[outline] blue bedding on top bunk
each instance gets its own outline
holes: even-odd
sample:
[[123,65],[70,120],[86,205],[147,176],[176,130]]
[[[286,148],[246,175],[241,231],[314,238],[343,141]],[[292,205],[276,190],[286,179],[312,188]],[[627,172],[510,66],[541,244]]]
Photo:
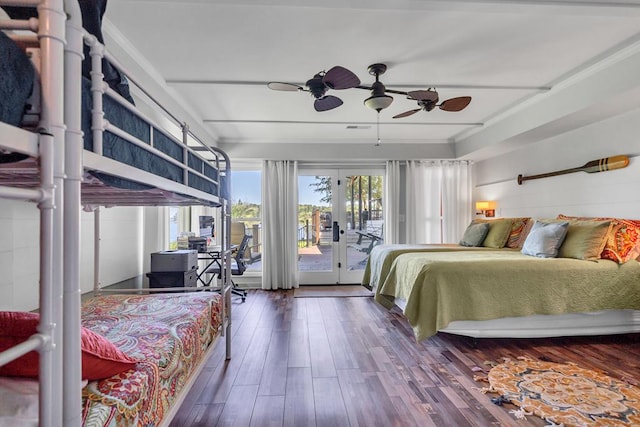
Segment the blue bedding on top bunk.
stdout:
[[[104,38],[101,29],[104,14],[106,10],[107,0],[78,0],[81,13],[83,28],[96,37],[99,42],[104,44]],[[129,91],[129,85],[125,76],[121,73],[108,61],[103,58],[102,63],[102,70],[104,77],[104,81],[113,89],[129,101],[134,103]],[[38,14],[36,8],[32,7],[18,6],[3,6],[2,9],[13,19],[27,20],[31,18],[37,18]],[[91,62],[90,50],[88,46],[84,44],[83,51],[84,59],[82,62],[82,72],[85,77],[90,78]]]
[[[184,155],[183,146],[175,141],[158,129],[154,128],[144,120],[133,114],[109,96],[103,96],[103,103],[104,117],[111,124],[125,131],[150,146],[153,135],[153,146],[160,151],[179,162],[184,163]],[[108,131],[103,133],[103,155],[145,171],[155,174],[179,183],[183,183],[183,169],[179,166],[124,139]],[[82,129],[85,135],[84,140],[85,149],[93,151],[94,147],[93,134],[91,130],[91,84],[89,80],[83,78],[82,87]],[[217,181],[219,172],[212,166],[189,152],[188,166]],[[210,194],[218,194],[218,186],[194,174],[189,172],[189,186]]]
[[27,100],[30,96],[32,91],[35,74],[34,68],[30,60],[20,47],[9,38],[4,32],[0,31],[0,121],[16,126],[20,125],[27,104]]
[[[27,101],[32,92],[35,75],[35,70],[30,60],[21,48],[3,32],[0,31],[0,93],[0,121],[19,127],[27,105]],[[181,167],[170,162],[109,132],[105,132],[103,138],[103,155],[143,170],[179,183],[183,183],[183,171]],[[161,131],[154,128],[108,96],[103,96],[103,103],[106,120],[147,144],[151,144],[152,139],[155,148],[178,161],[183,162],[184,153],[182,144],[177,143]],[[90,81],[83,77],[82,90],[82,129],[84,133],[84,148],[93,151],[93,135],[91,131],[91,102]],[[208,177],[217,181],[219,178],[218,169],[189,152],[188,165]],[[219,194],[218,185],[189,172],[188,177],[190,187],[211,194]],[[141,188],[138,184],[122,179],[117,179],[105,184],[133,190]],[[27,157],[18,153],[1,153],[0,163],[16,162]],[[222,185],[223,190],[229,186]]]

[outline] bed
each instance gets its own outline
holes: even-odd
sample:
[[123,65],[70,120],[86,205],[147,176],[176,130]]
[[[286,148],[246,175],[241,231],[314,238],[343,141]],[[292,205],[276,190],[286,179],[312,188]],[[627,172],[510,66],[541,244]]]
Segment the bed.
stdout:
[[530,217],[517,217],[513,218],[502,218],[493,220],[479,219],[473,220],[458,243],[426,244],[382,244],[372,248],[363,276],[362,285],[372,290],[385,280],[395,259],[400,255],[405,253],[422,252],[476,251],[499,250],[507,251],[520,249],[529,230],[533,223]]
[[[213,343],[220,333],[222,325],[222,303],[220,295],[212,292],[181,294],[127,295],[104,295],[91,298],[82,305],[82,326],[107,340],[126,356],[118,359],[124,366],[104,369],[121,371],[104,378],[94,378],[106,375],[94,368],[104,360],[88,360],[87,354],[95,355],[101,347],[91,347],[87,340],[83,340],[83,360],[94,365],[93,372],[85,372],[88,368],[83,366],[83,379],[86,383],[82,392],[82,420],[84,425],[99,426],[137,426],[162,425],[164,420],[169,419],[182,390],[192,381]],[[10,416],[19,416],[21,425],[37,424],[37,380],[11,376],[9,382],[0,382],[0,395],[7,396],[11,394],[11,385],[20,385],[22,390],[32,391],[20,393],[20,399],[0,401],[0,422],[11,420]],[[20,372],[24,371],[24,365],[37,365],[37,357],[32,353],[3,367],[3,373],[14,368],[11,364],[20,363]],[[113,356],[100,349],[100,356],[113,360]],[[20,326],[15,326],[11,330],[20,331]]]
[[[40,210],[40,298],[36,331],[0,353],[0,366],[5,367],[24,356],[38,351],[38,409],[35,423],[42,426],[109,425],[155,425],[160,418],[166,425],[204,357],[206,348],[210,350],[217,335],[225,335],[227,359],[230,355],[230,222],[230,161],[224,152],[201,141],[183,121],[161,106],[157,110],[181,132],[180,136],[139,111],[120,90],[125,78],[115,83],[103,80],[115,69],[122,77],[129,74],[107,53],[96,34],[83,29],[82,17],[87,18],[86,9],[80,10],[77,0],[0,0],[0,6],[30,7],[29,15],[38,19],[0,19],[0,42],[0,176],[0,197],[35,202]],[[80,246],[80,211],[105,206],[169,206],[205,205],[219,208],[222,222],[218,228],[218,241],[222,243],[223,265],[221,296],[209,291],[193,294],[128,296],[104,295],[81,306],[79,278]],[[86,336],[109,343],[112,352],[131,359],[136,369],[108,377],[85,381],[83,350]],[[150,311],[180,316],[179,324],[170,327],[166,320],[156,319],[152,326],[163,334],[145,336],[161,340],[155,343],[125,334],[136,330],[141,315],[148,323]],[[156,102],[142,87],[140,91],[150,103]],[[204,310],[197,315],[190,309],[200,305]],[[88,63],[92,72],[83,77],[82,72]],[[9,390],[29,389],[12,383]],[[171,308],[170,301],[178,301],[182,308]],[[14,378],[0,378],[5,386]],[[2,396],[18,396],[10,391]],[[83,63],[82,52],[89,53]],[[105,2],[80,2],[87,5]]]
[[362,285],[371,290],[377,289],[379,284],[384,283],[390,272],[393,264],[397,257],[403,254],[409,253],[467,251],[480,251],[495,250],[494,248],[482,247],[472,247],[462,246],[458,244],[383,244],[372,248],[363,276]]
[[[187,140],[182,141],[155,125],[154,120],[139,112],[129,100],[103,82],[98,68],[90,79],[85,76],[81,77],[80,129],[83,133],[82,203],[86,205],[102,204],[123,205],[163,205],[198,204],[218,206],[220,197],[228,198],[229,184],[224,173],[219,170],[226,160],[220,151],[206,146],[190,147]],[[13,126],[31,124],[30,113],[34,108],[33,91],[38,86],[34,79],[37,73],[27,55],[3,33],[0,37],[0,54],[15,61],[0,63],[0,75],[4,76],[0,82],[0,121]],[[24,144],[20,151],[0,153],[0,181],[15,181],[19,176],[21,186],[36,186],[39,180],[38,147],[34,144]],[[96,39],[85,33],[87,43],[101,47]],[[104,54],[99,48],[91,53],[101,59]],[[205,150],[212,161],[201,156]],[[99,69],[104,61],[96,60],[96,65]],[[158,181],[149,186],[150,180]]]
[[[458,245],[383,245],[373,249],[362,284],[375,289],[375,300],[389,309],[401,309],[413,328],[417,341],[423,340],[441,331],[476,337],[537,337],[606,334],[640,332],[640,264],[633,249],[625,253],[630,259],[619,262],[609,259],[544,258],[527,255],[514,248],[463,247]],[[611,251],[609,238],[621,241],[620,234],[629,231],[618,224],[631,223],[637,227],[638,221],[616,220],[610,223],[606,245],[598,247],[597,254]],[[591,223],[604,223],[593,219],[575,218],[576,227]]]

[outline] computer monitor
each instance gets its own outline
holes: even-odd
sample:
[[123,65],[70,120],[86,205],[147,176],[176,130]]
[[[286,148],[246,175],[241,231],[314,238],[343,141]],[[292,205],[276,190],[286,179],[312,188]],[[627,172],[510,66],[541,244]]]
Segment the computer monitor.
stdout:
[[199,236],[201,237],[210,238],[214,236],[214,216],[199,216]]

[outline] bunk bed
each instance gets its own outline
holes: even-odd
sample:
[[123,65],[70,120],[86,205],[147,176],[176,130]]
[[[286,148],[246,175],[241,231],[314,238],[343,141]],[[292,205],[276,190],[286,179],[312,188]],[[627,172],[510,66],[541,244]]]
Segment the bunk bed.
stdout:
[[[201,143],[180,120],[161,107],[168,116],[183,127],[181,140],[134,107],[130,98],[103,80],[105,66],[125,76],[127,72],[106,52],[100,40],[84,29],[78,0],[0,0],[0,7],[28,7],[37,18],[0,20],[0,41],[0,171],[0,197],[37,203],[40,214],[40,301],[38,313],[4,312],[0,319],[2,335],[15,332],[12,342],[3,335],[0,372],[18,364],[20,370],[31,357],[31,371],[16,374],[37,379],[35,387],[32,379],[0,378],[0,385],[38,394],[37,416],[29,421],[43,426],[116,425],[167,425],[218,336],[225,336],[226,357],[230,359],[230,196],[229,191],[230,161],[224,152]],[[134,295],[98,295],[82,305],[79,280],[81,209],[97,209],[101,206],[171,206],[205,205],[219,208],[222,224],[218,229],[223,255],[220,294],[199,287],[195,293],[163,293],[181,289],[136,290]],[[111,368],[98,374],[86,374],[98,349],[107,348],[106,364]],[[142,317],[156,340],[131,338]],[[82,68],[89,69],[88,79],[82,76]],[[83,64],[82,51],[90,53]],[[10,391],[1,396],[21,395]]]

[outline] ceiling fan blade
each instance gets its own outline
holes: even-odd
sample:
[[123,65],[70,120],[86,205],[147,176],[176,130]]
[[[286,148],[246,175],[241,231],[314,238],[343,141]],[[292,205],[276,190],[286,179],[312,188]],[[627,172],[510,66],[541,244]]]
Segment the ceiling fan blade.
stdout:
[[343,67],[339,66],[334,66],[328,71],[326,73],[323,78],[323,81],[328,88],[337,90],[353,88],[360,85],[360,80],[354,73],[347,69]]
[[438,98],[438,93],[434,90],[417,90],[415,91],[411,91],[407,93],[408,98],[413,99],[419,101],[432,101],[437,102]]
[[462,97],[458,97],[449,99],[442,102],[439,107],[443,110],[447,111],[456,112],[461,110],[468,106],[471,101],[471,97],[467,96]]
[[407,117],[414,114],[422,109],[420,108],[416,109],[415,109],[403,112],[392,117],[394,118],[394,119]]
[[315,110],[319,112],[326,111],[336,108],[343,104],[343,102],[340,98],[330,95],[328,95],[321,98],[315,100],[314,105]]
[[297,85],[289,83],[275,82],[269,82],[267,85],[270,89],[274,90],[285,91],[293,91],[304,90],[303,88]]

